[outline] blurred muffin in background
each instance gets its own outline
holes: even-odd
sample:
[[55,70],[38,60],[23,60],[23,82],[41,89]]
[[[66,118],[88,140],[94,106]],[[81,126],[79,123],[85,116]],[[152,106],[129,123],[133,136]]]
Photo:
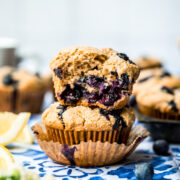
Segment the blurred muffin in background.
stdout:
[[153,117],[164,119],[174,119],[179,120],[180,116],[180,88],[170,88],[166,86],[157,86],[152,88],[147,91],[143,91],[138,94],[136,98],[140,112],[146,115]]
[[161,68],[162,67],[162,63],[157,59],[150,57],[142,56],[144,57],[139,58],[136,62],[136,63],[140,68],[141,70],[155,68]]
[[161,69],[155,69],[153,70],[145,70],[141,71],[140,76],[140,78],[138,78],[137,83],[134,85],[133,90],[133,94],[137,95],[138,94],[141,92],[146,91],[148,91],[154,87],[162,85],[162,86],[166,86],[170,88],[179,88],[180,86],[180,78],[172,75],[168,72],[164,71]]
[[42,75],[42,79],[43,79],[46,89],[46,91],[52,92],[53,94],[54,101],[55,100],[57,100],[55,96],[55,94],[54,85],[52,79],[52,75],[50,72],[44,75]]
[[52,74],[50,72],[44,75],[42,75],[42,78],[43,80],[47,91],[54,91],[52,78]]
[[11,67],[5,66],[0,68],[0,95],[1,93],[0,100],[0,112],[7,111],[18,113],[21,112],[26,112],[39,113],[41,110],[41,108],[46,90],[45,84],[43,80],[37,75],[30,74],[30,73],[24,70],[20,69],[13,68]]

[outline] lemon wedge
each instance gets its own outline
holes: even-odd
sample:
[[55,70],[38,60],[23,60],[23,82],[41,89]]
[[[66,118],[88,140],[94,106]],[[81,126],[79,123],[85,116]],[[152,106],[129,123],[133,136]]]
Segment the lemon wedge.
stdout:
[[2,145],[6,145],[15,141],[16,137],[21,134],[26,125],[28,120],[30,117],[30,113],[22,112],[24,113],[15,114],[8,112],[4,112],[6,113],[0,113],[0,144]]
[[33,142],[33,138],[32,133],[29,127],[26,125],[22,132],[18,135],[14,141],[16,143],[28,144],[32,144]]
[[8,168],[11,164],[15,162],[13,157],[9,150],[4,147],[1,145],[0,146],[0,170],[8,170]]

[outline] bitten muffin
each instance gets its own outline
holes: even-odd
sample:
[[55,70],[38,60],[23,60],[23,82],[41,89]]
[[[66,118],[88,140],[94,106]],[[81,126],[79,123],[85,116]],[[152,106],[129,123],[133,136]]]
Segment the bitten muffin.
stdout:
[[74,105],[93,106],[97,106],[104,109],[110,110],[115,109],[119,109],[123,107],[128,103],[129,97],[132,92],[132,87],[139,75],[139,70],[138,66],[133,63],[128,57],[128,56],[122,53],[119,53],[111,49],[107,48],[103,50],[91,47],[72,47],[68,48],[62,49],[56,57],[51,60],[50,66],[53,73],[53,78],[55,90],[56,95],[59,102],[63,105]]
[[23,70],[21,70],[5,66],[7,67],[4,67],[0,68],[0,95],[1,93],[0,100],[0,110],[1,112],[5,111],[9,111],[17,113],[22,112],[29,112],[36,113],[40,112],[45,92],[45,86],[43,82],[40,77],[31,74]]
[[146,115],[158,118],[167,119],[174,119],[179,120],[180,118],[180,88],[176,89],[173,89],[166,86],[157,86],[153,88],[148,90],[149,91],[144,91],[138,94],[136,99],[138,104],[138,109],[139,107],[140,112]]
[[158,68],[162,67],[162,63],[158,60],[154,58],[150,57],[143,57],[139,58],[136,62],[136,63],[140,68],[141,70],[154,68]]
[[68,106],[62,106],[57,102],[53,104],[43,113],[42,118],[47,130],[48,135],[50,140],[51,139],[55,142],[59,142],[62,144],[66,144],[70,145],[75,144],[79,144],[81,140],[86,142],[90,140],[94,141],[94,142],[98,141],[105,142],[107,141],[111,143],[116,142],[121,143],[125,143],[128,138],[129,134],[135,118],[133,110],[128,108],[124,108],[120,110],[116,110],[110,111],[98,108],[94,108],[81,106],[74,106],[76,107]]
[[148,91],[157,85],[168,86],[166,87],[173,88],[179,88],[180,86],[180,78],[172,75],[168,72],[164,71],[161,69],[155,69],[153,70],[145,70],[141,71],[140,77],[138,79],[136,84],[134,85],[133,90],[133,94],[137,95],[143,91]]

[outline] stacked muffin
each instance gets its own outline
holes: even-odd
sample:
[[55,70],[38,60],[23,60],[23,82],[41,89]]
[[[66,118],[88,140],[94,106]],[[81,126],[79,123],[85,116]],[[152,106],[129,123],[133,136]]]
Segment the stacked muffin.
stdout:
[[[138,104],[138,108],[140,111],[142,113],[149,116],[162,119],[174,119],[179,120],[180,116],[180,107],[179,103],[180,95],[180,78],[172,75],[168,72],[163,70],[162,65],[159,61],[155,60],[147,59],[149,60],[144,59],[143,61],[139,59],[138,63],[142,70],[137,82],[134,87],[133,92],[136,96],[137,104]],[[146,68],[144,68],[145,66],[146,64]]]
[[126,143],[135,118],[133,111],[127,105],[134,84],[139,75],[139,67],[131,61],[126,55],[113,50],[109,48],[101,49],[90,47],[72,47],[68,48],[62,49],[57,56],[53,58],[50,64],[51,71],[53,72],[53,79],[56,97],[58,101],[49,107],[43,114],[43,122],[45,125],[49,138],[55,142],[58,142],[69,145],[78,144],[82,141],[88,142],[90,140],[94,142],[98,141],[105,142],[109,142]]
[[73,47],[63,49],[51,60],[50,67],[53,74],[53,79],[56,96],[58,101],[51,105],[42,115],[43,123],[37,123],[33,128],[35,136],[42,150],[52,159],[57,162],[70,165],[87,166],[97,166],[108,165],[116,163],[130,155],[141,141],[150,134],[145,129],[139,126],[131,130],[135,118],[133,110],[127,106],[132,90],[134,84],[139,75],[139,68],[124,54],[113,50],[109,48],[101,49],[90,47]]

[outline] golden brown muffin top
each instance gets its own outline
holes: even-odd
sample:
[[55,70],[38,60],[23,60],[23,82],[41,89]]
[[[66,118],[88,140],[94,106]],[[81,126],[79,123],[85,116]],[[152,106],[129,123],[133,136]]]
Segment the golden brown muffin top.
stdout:
[[[80,77],[84,76],[93,75],[101,77],[105,77],[108,80],[113,80],[114,77],[112,76],[111,72],[117,72],[118,77],[121,77],[121,74],[126,73],[129,77],[130,81],[134,81],[138,78],[139,74],[139,70],[138,66],[133,63],[125,58],[123,60],[123,56],[120,56],[121,53],[115,53],[116,51],[113,50],[109,48],[104,48],[106,49],[102,50],[92,47],[85,47],[79,46],[81,47],[71,47],[62,49],[57,56],[53,58],[50,64],[50,67],[52,71],[54,76],[56,76],[53,71],[57,68],[61,68],[61,76],[62,76],[61,80],[61,84],[62,86],[66,84],[71,84],[77,81]],[[114,52],[114,53],[109,53],[109,51]]]
[[173,89],[166,86],[157,86],[153,88],[152,88],[147,91],[143,91],[138,94],[136,98],[138,104],[146,107],[161,111],[162,112],[175,112],[180,114],[180,88],[176,89]]
[[81,106],[69,107],[71,106],[62,106],[57,102],[53,104],[43,113],[42,117],[43,121],[43,122],[46,126],[58,129],[64,130],[74,130],[78,131],[83,130],[92,130],[96,131],[107,130],[117,129],[119,126],[123,126],[123,127],[131,125],[134,122],[135,118],[133,110],[128,108],[124,108],[123,110],[108,111],[98,108],[93,108]]
[[29,73],[30,72],[25,71],[25,70],[13,68],[8,66],[5,66],[0,68],[0,88],[2,89],[6,89],[10,90],[14,88],[15,85],[18,89],[19,90],[33,91],[34,90],[44,90],[45,85],[44,84],[40,77],[37,76]]
[[143,57],[139,58],[136,62],[136,63],[140,68],[141,69],[148,69],[153,68],[162,67],[162,63],[158,60],[154,58],[150,57]]

